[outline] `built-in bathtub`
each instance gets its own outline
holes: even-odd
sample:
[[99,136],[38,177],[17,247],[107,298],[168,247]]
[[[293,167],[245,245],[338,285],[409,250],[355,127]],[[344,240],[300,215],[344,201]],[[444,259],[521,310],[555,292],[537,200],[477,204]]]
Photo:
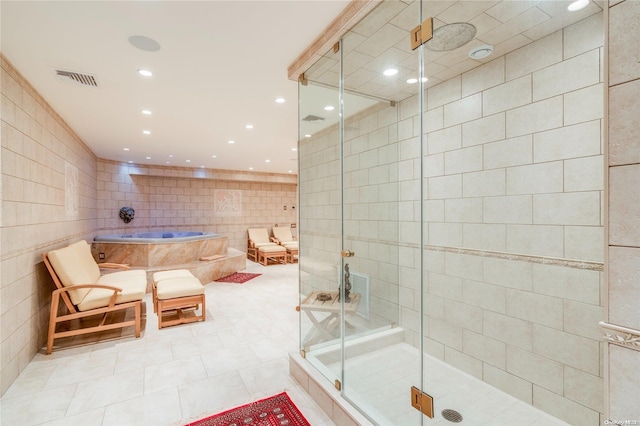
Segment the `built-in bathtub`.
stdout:
[[211,232],[187,231],[161,231],[159,232],[142,232],[136,233],[103,235],[95,237],[92,246],[92,254],[98,263],[115,263],[126,264],[135,269],[144,269],[147,273],[149,284],[146,291],[150,291],[153,272],[164,270],[181,269],[188,269],[204,283],[206,283],[246,268],[246,254],[238,250],[228,247],[228,237]]

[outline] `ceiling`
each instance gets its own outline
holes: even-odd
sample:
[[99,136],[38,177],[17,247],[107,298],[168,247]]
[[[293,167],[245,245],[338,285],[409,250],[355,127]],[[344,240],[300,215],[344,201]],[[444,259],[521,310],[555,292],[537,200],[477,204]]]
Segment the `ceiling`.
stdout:
[[[287,68],[347,5],[349,1],[84,1],[1,1],[1,51],[99,158],[144,164],[180,166],[282,173],[297,173],[297,153],[291,150],[297,146],[297,83],[287,79]],[[55,74],[56,69],[95,75],[97,87],[82,85]],[[159,42],[160,49],[153,52],[137,49],[128,40],[131,35],[142,35]],[[152,70],[153,77],[141,77],[136,71],[141,68]],[[152,110],[150,117],[141,114],[142,108]],[[274,102],[279,96],[287,100],[282,105]]]
[[[42,2],[0,1],[2,25],[2,52],[100,158],[137,163],[281,173],[297,173],[298,107],[297,83],[287,79],[287,68],[350,2],[329,0],[313,1],[246,1]],[[419,1],[384,1],[344,36],[343,53],[329,52],[305,74],[311,83],[305,90],[300,116],[315,115],[323,120],[301,123],[300,134],[311,134],[337,122],[339,111],[325,112],[321,106],[336,104],[340,55],[344,55],[344,88],[351,93],[344,98],[345,114],[355,113],[382,100],[398,101],[417,93],[418,85],[407,85],[406,78],[417,77],[419,65],[416,52],[409,49],[409,31],[419,23]],[[567,12],[568,0],[442,0],[422,2],[422,16],[434,16],[434,29],[456,22],[469,22],[478,29],[473,39],[463,46],[448,52],[424,51],[424,70],[429,88],[603,10],[601,1],[592,1],[583,11]],[[55,68],[96,75],[98,87],[78,85],[55,75]],[[154,53],[135,48],[127,39],[132,35],[144,35],[157,41],[162,48]],[[494,54],[484,59],[469,59],[468,49],[486,44],[494,45]],[[383,70],[392,65],[400,72],[391,78],[382,75]],[[154,72],[153,78],[140,77],[136,71],[144,67]],[[147,107],[154,113],[148,117],[139,112]],[[276,97],[285,97],[286,103],[276,104]]]

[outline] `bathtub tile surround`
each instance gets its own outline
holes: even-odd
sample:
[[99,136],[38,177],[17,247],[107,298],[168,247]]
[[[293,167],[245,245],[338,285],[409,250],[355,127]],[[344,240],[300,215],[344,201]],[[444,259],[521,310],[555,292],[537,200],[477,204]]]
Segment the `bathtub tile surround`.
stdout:
[[[372,311],[384,322],[396,322],[405,330],[406,342],[417,347],[421,339],[427,353],[569,423],[597,425],[605,408],[601,405],[603,382],[603,349],[597,323],[604,317],[603,279],[604,243],[603,107],[603,13],[600,13],[426,90],[424,159],[419,159],[419,120],[417,95],[399,103],[395,108],[384,105],[346,121],[344,156],[345,225],[348,243],[358,255],[349,262],[352,269],[379,277],[370,292]],[[340,160],[335,128],[300,142],[301,226],[307,237],[301,248],[302,291],[331,288],[317,264],[339,265],[339,179],[327,179],[327,172]],[[419,334],[420,269],[420,162],[425,169],[425,236],[424,335]],[[390,160],[388,152],[397,153],[398,166],[383,181],[374,171]],[[390,234],[383,238],[379,232],[398,220],[398,241]],[[326,265],[330,277],[339,274],[335,268]],[[394,113],[398,124],[388,119]],[[392,197],[383,197],[391,189]]]
[[[640,90],[640,55],[635,41],[640,31],[640,2],[628,0],[609,4],[609,80],[608,177],[609,192],[608,207],[608,306],[605,326],[600,330],[605,342],[607,397],[604,402],[608,420],[640,419],[640,406],[636,398],[640,393],[640,381],[637,376],[640,369],[640,346],[633,344],[633,340],[640,338],[640,228],[637,221],[640,216],[640,194],[632,189],[640,186],[640,138],[638,118],[640,111],[637,95]],[[607,324],[624,328],[613,328]]]

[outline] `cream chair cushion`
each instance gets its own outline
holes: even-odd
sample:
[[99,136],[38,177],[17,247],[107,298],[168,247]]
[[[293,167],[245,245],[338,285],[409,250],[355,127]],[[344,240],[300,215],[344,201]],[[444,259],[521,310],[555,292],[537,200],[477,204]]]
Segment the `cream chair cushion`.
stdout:
[[[143,298],[146,292],[147,281],[146,276],[146,272],[142,270],[130,270],[126,271],[120,271],[106,274],[100,277],[97,284],[107,285],[123,289],[118,293],[115,303],[118,304],[139,300]],[[80,311],[85,311],[107,306],[113,294],[113,290],[93,288],[89,291],[82,301],[77,306]]]
[[183,276],[170,278],[165,278],[156,283],[157,295],[157,299],[164,300],[204,294],[204,287],[198,279],[193,276],[189,277]]
[[[49,251],[48,256],[51,263],[62,283],[66,287],[83,284],[95,284],[100,277],[100,270],[91,254],[89,245],[85,240],[81,240],[66,247],[57,250]],[[91,289],[81,289],[69,292],[71,300],[74,305],[79,305]]]
[[257,246],[264,244],[274,244],[270,240],[268,232],[266,228],[255,228],[253,229],[248,229],[248,234],[249,238],[256,248]]
[[297,246],[297,240],[295,240],[292,234],[290,227],[284,226],[286,227],[273,227],[272,230],[274,237],[278,240],[281,245],[294,244]]

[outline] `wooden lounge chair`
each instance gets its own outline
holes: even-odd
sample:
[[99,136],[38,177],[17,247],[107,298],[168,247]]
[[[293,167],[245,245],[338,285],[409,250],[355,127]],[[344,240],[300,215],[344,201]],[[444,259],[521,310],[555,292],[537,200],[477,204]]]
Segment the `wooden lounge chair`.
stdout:
[[287,226],[282,227],[278,226],[279,227],[273,227],[272,230],[273,236],[272,241],[286,248],[287,254],[286,258],[288,263],[294,263],[298,255],[299,245],[297,240],[292,234],[291,228]]
[[[135,336],[140,337],[142,301],[146,291],[147,282],[145,270],[126,270],[101,275],[100,267],[109,268],[129,269],[127,265],[105,263],[98,265],[92,257],[89,244],[82,240],[63,248],[42,254],[44,262],[57,288],[52,295],[46,354],[52,353],[54,339],[91,333],[131,326],[135,326]],[[111,313],[128,309],[134,308],[135,316],[134,320],[106,323],[107,316]],[[58,323],[79,319],[80,328],[63,331],[56,331]],[[82,327],[83,319],[96,315],[103,315],[98,325]],[[61,298],[68,312],[64,315],[58,312]]]
[[248,230],[248,246],[247,251],[248,257],[252,259],[255,262],[259,262],[258,251],[259,247],[277,247],[277,244],[270,240],[268,232],[266,228],[253,228]]

